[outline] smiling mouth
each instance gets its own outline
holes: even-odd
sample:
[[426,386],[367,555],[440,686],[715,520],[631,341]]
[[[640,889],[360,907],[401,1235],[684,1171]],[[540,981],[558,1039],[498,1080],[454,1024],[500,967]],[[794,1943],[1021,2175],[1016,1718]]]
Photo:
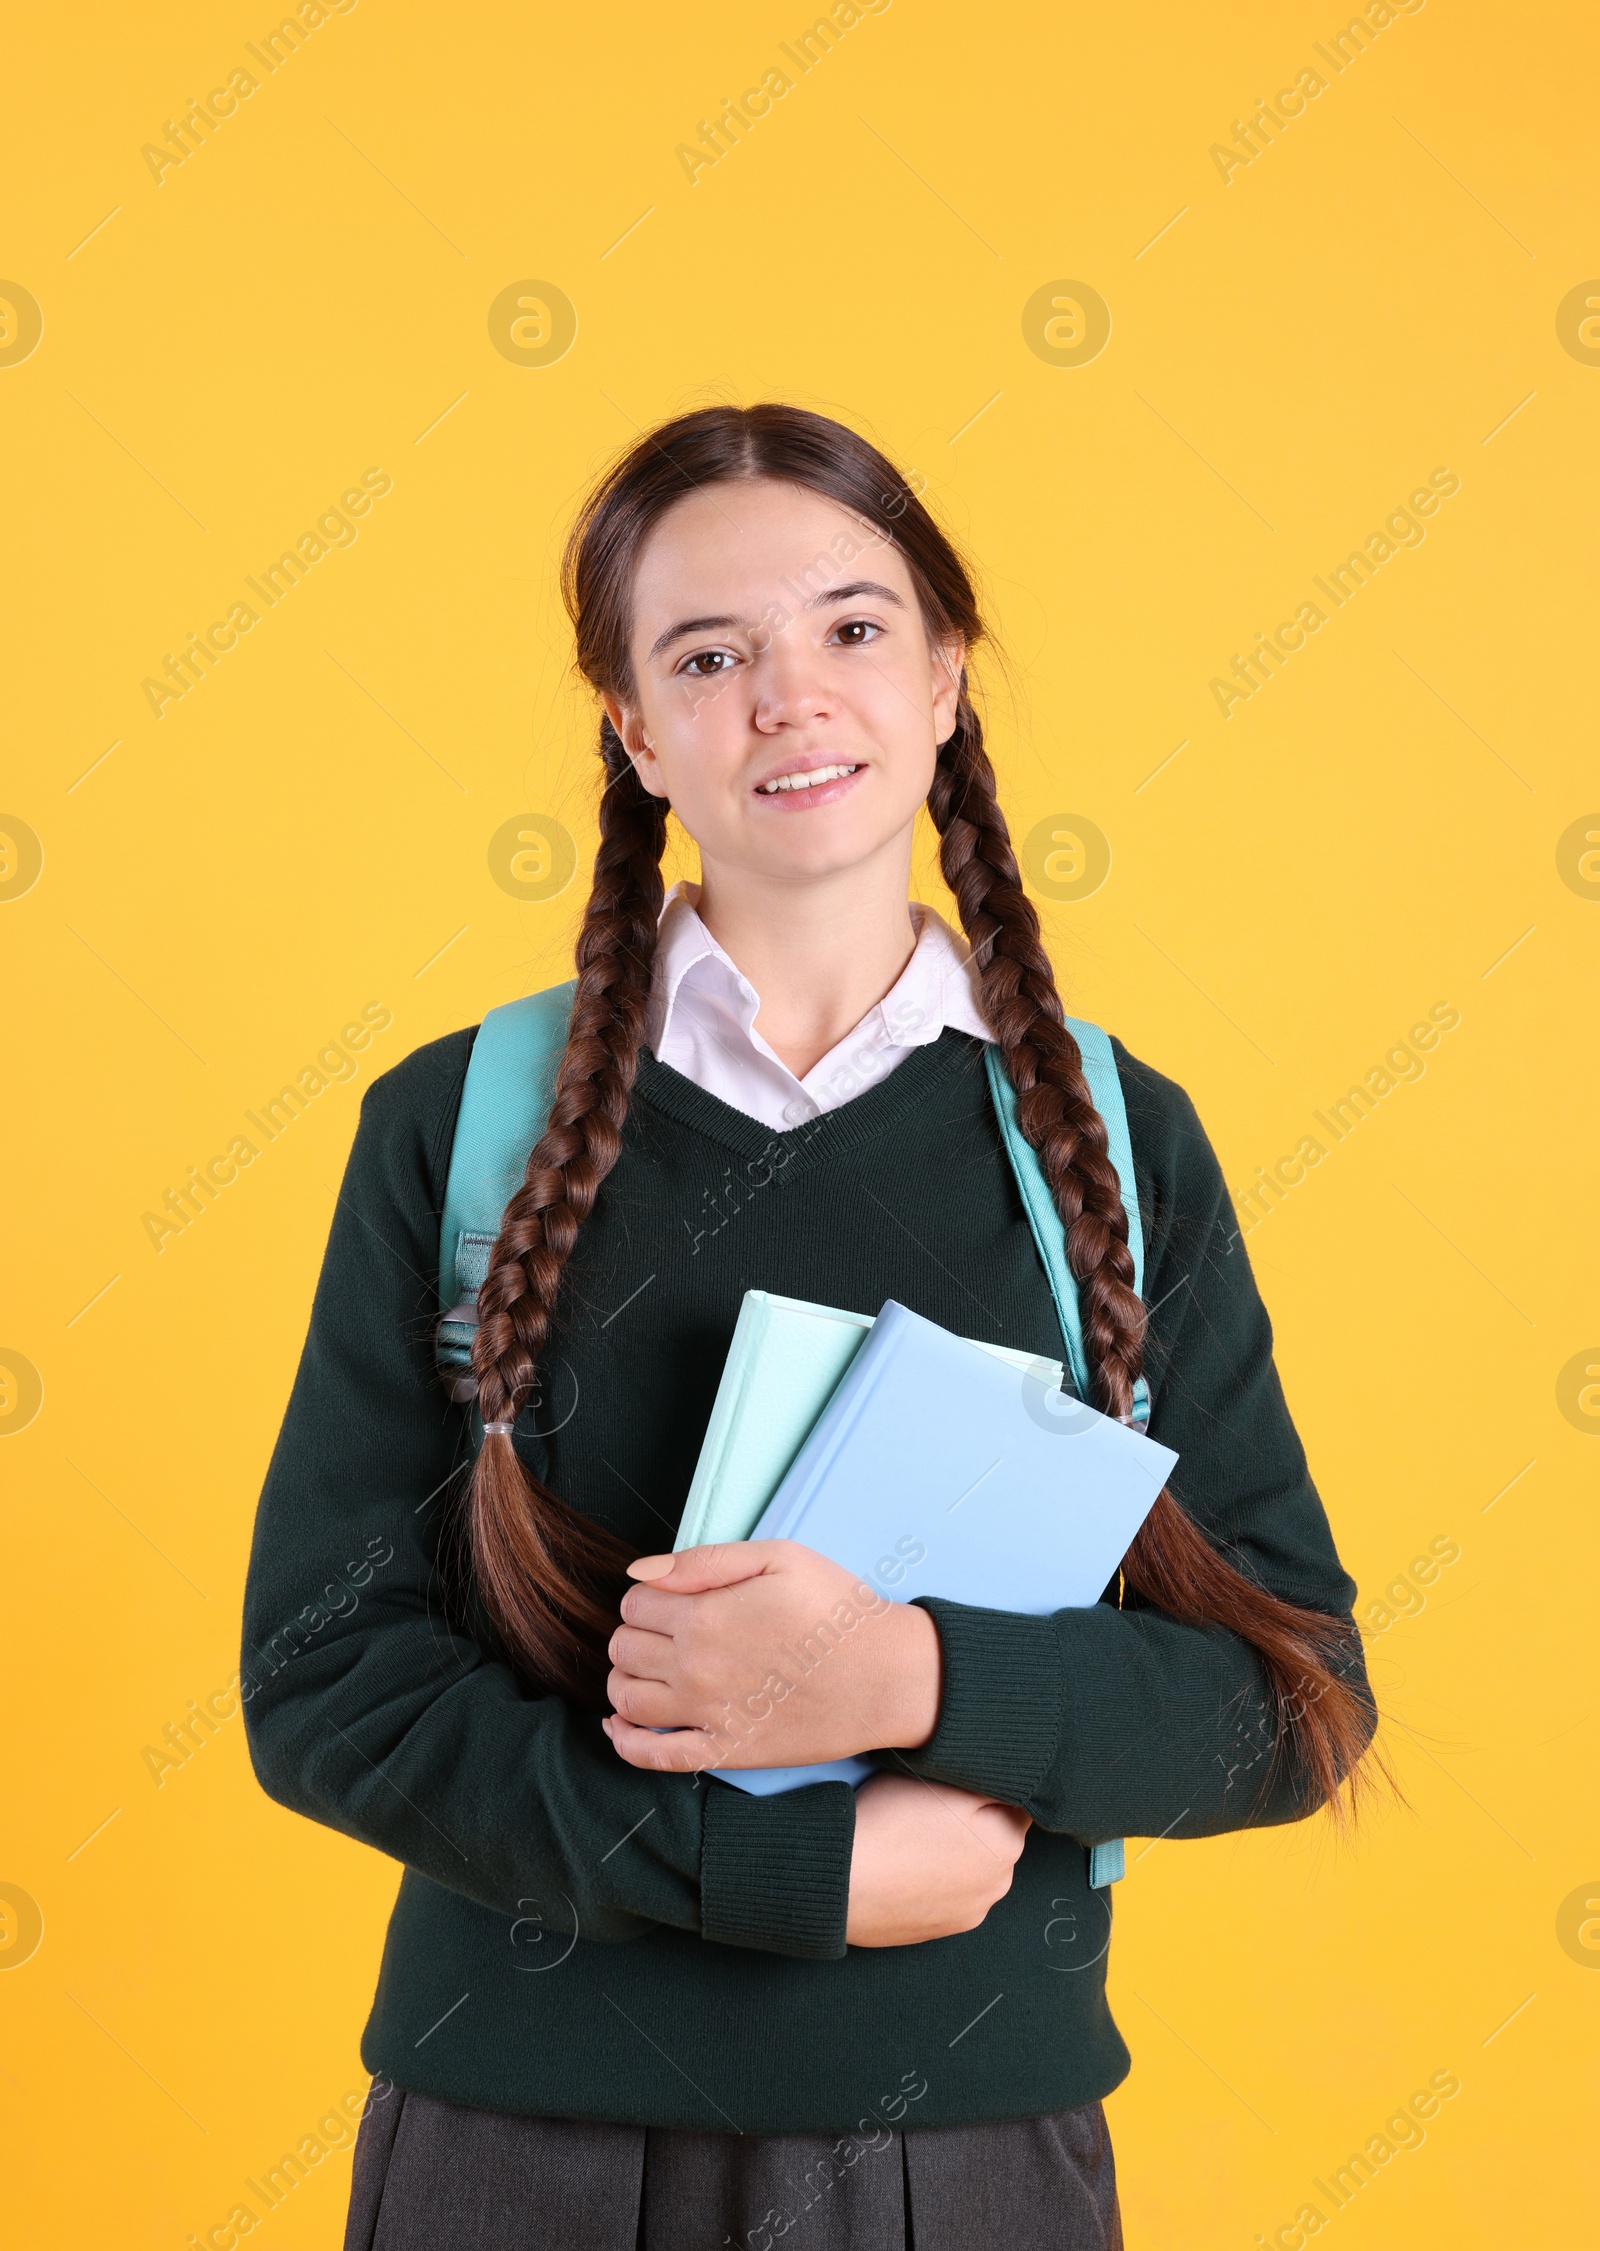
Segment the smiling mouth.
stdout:
[[841,763],[780,776],[757,787],[757,794],[772,794],[794,791],[801,791],[849,776],[860,770],[859,765]]

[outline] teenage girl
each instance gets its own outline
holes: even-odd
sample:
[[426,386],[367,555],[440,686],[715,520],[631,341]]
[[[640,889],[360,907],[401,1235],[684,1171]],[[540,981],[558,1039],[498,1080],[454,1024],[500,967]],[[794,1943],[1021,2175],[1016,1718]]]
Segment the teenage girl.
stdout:
[[[466,1400],[446,1395],[432,1347],[444,1187],[473,1028],[428,1043],[368,1088],[255,1537],[242,1658],[252,1757],[270,1793],[405,1864],[362,2055],[375,2080],[358,2142],[347,2245],[358,2251],[740,2251],[1120,2245],[1114,2165],[1101,2103],[1131,2064],[1104,1997],[1111,1894],[1089,1885],[1089,1845],[1126,1834],[1177,1839],[1349,1810],[1375,1723],[1344,1573],[1273,1367],[1270,1331],[1214,1153],[1185,1093],[1117,1044],[1147,1261],[1136,1297],[1121,1193],[1000,809],[965,668],[984,632],[967,572],[884,456],[838,423],[775,404],[693,412],[642,439],[588,500],[563,574],[582,672],[601,698],[599,838],[555,1100],[489,1256]],[[983,1059],[996,1046],[1060,1213],[1102,1411],[1129,1420],[1142,1373],[1154,1435],[1181,1460],[1099,1604],[1036,1617],[927,1598],[863,1606],[848,1572],[788,1541],[669,1553],[743,1294],[750,1287],[871,1313],[891,1297],[959,1334],[1061,1358],[1058,1318],[999,1132]],[[880,1774],[752,1797],[703,1770],[823,1762],[873,1750]],[[914,823],[926,806],[965,937],[908,898]],[[669,808],[699,849],[700,881],[662,899]],[[821,1620],[835,1627],[822,1662],[797,1656]],[[730,1746],[730,1712],[759,1714]]]

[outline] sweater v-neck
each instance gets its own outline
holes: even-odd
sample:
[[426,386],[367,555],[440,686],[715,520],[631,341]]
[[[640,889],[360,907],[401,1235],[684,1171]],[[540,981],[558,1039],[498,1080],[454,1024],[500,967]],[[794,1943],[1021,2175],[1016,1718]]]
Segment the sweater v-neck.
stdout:
[[779,1178],[791,1179],[814,1166],[875,1144],[964,1069],[979,1068],[984,1042],[948,1026],[935,1042],[913,1051],[884,1079],[836,1107],[780,1132],[711,1094],[671,1066],[661,1063],[647,1047],[641,1050],[634,1094],[653,1110],[749,1159],[785,1152]]

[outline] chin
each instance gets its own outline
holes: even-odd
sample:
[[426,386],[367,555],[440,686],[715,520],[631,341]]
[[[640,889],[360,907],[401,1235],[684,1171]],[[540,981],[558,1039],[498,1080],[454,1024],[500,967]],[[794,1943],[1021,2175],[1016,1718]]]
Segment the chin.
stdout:
[[775,881],[839,876],[876,859],[906,833],[915,812],[896,824],[862,820],[853,808],[842,805],[836,808],[824,807],[783,821],[780,834],[766,833],[755,839],[750,861]]

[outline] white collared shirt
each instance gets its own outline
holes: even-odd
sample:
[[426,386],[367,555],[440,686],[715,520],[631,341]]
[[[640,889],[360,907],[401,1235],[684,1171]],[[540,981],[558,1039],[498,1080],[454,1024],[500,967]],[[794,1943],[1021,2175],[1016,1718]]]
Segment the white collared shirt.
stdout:
[[911,958],[892,990],[801,1080],[782,1062],[754,1025],[761,998],[696,913],[700,886],[679,882],[668,895],[661,917],[646,1040],[655,1056],[712,1095],[775,1130],[786,1130],[839,1106],[886,1076],[916,1047],[933,1043],[948,1026],[985,1041],[992,1038],[979,1006],[979,981],[964,940],[931,908],[913,901],[908,908],[917,941]]

